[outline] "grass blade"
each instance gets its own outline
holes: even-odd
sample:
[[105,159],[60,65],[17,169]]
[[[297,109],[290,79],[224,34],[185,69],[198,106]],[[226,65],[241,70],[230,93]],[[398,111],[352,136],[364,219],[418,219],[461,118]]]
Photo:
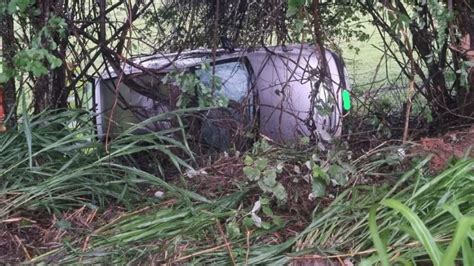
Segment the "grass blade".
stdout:
[[418,239],[421,243],[423,245],[435,266],[441,265],[442,252],[427,228],[421,220],[416,214],[403,204],[397,200],[391,199],[387,199],[383,201],[382,200],[382,204],[400,212],[409,222],[414,232]]
[[474,217],[463,217],[460,218],[455,232],[454,237],[451,242],[443,256],[441,263],[441,265],[446,266],[454,265],[454,263],[460,248],[463,246],[463,257],[465,265],[473,265],[472,251],[469,246],[469,242],[466,242],[469,233],[474,225]]
[[463,242],[462,247],[463,261],[463,265],[474,265],[474,251],[470,244],[469,240],[467,237]]
[[370,233],[382,264],[384,266],[388,266],[390,265],[389,258],[387,252],[387,248],[383,243],[381,239],[378,231],[378,227],[376,222],[376,218],[377,206],[375,206],[371,208],[369,215],[369,227]]
[[29,162],[29,166],[31,170],[33,168],[32,163],[32,136],[30,123],[30,119],[26,105],[25,94],[23,94],[22,97],[22,111],[23,127],[26,140],[28,149]]

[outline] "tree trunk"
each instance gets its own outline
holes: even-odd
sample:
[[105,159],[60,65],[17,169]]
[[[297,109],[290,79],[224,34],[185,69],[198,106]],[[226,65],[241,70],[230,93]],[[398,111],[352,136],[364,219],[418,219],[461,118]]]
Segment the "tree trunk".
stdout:
[[[54,41],[58,44],[58,48],[52,52],[55,57],[59,58],[62,62],[61,66],[53,70],[52,75],[52,103],[53,108],[67,108],[67,100],[69,95],[69,91],[66,87],[66,54],[68,42],[68,31],[66,31],[66,36],[59,36],[59,34],[55,34],[53,37]],[[55,7],[54,11],[56,15],[60,15],[64,12],[63,8],[68,4],[64,4],[64,0],[56,0]]]
[[[50,52],[64,63],[61,66],[53,70],[48,74],[37,78],[33,90],[33,98],[34,112],[39,113],[48,108],[55,109],[67,107],[67,102],[68,92],[66,89],[65,61],[67,41],[67,37],[64,38],[53,32],[52,40],[58,45],[56,49]],[[47,25],[50,18],[56,15],[60,16],[63,11],[64,1],[42,0],[36,2],[36,8],[40,10],[40,14],[32,18],[32,25],[33,35],[39,32]],[[45,39],[41,41],[45,49],[49,46],[49,40]],[[44,64],[49,68],[49,64],[45,61]]]
[[[39,113],[44,110],[48,107],[48,100],[50,93],[50,75],[44,75],[36,79],[33,89],[33,104],[35,113]],[[36,2],[36,8],[41,12],[35,16],[31,19],[32,23],[32,36],[35,36],[37,34],[46,26],[49,19],[50,9],[51,0],[42,0]],[[48,44],[46,40],[42,40],[43,47],[47,47]],[[48,64],[45,61],[44,64]]]
[[[14,23],[13,18],[10,14],[4,13],[1,19],[0,29],[2,41],[3,48],[2,49],[2,54],[4,62],[4,67],[3,71],[13,71],[14,67],[13,59],[16,52],[15,44],[14,27]],[[5,114],[10,116],[8,123],[9,126],[14,126],[16,122],[16,93],[15,80],[16,79],[12,78],[3,85],[4,89],[4,100]],[[8,1],[7,0],[3,0],[0,2],[6,5]]]
[[[474,0],[461,1],[459,0],[454,3],[454,10],[457,14],[457,20],[456,18],[457,25],[462,35],[461,41],[457,50],[461,51],[460,57],[465,61],[469,61],[474,66],[474,11],[472,11],[474,7]],[[468,81],[466,85],[459,88],[458,95],[458,105],[460,109],[460,114],[466,117],[474,117],[474,67],[470,67],[468,70]]]

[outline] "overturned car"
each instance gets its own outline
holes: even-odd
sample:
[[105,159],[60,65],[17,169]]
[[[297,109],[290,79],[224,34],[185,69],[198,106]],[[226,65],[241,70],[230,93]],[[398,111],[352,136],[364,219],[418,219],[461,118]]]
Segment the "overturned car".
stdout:
[[[96,80],[94,97],[97,115],[97,130],[101,138],[112,137],[122,132],[133,125],[153,116],[185,107],[205,106],[207,101],[211,101],[211,105],[222,106],[217,108],[204,108],[200,113],[199,123],[192,127],[203,143],[220,150],[225,150],[252,133],[263,135],[277,142],[289,142],[298,140],[305,136],[325,141],[341,135],[343,114],[350,109],[349,86],[347,72],[343,62],[335,53],[325,50],[326,66],[322,67],[322,60],[314,46],[297,44],[289,46],[265,47],[257,49],[239,49],[232,51],[221,49],[214,52],[210,50],[196,50],[187,52],[143,57],[132,60],[133,64],[126,64],[121,73],[117,73],[111,68],[107,69],[100,78]],[[173,126],[171,121],[161,121],[146,126],[143,130],[162,130]]]

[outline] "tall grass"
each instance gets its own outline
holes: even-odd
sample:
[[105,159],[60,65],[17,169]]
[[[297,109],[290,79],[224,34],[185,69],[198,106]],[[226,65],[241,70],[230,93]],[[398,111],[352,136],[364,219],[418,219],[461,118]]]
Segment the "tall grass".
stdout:
[[79,206],[88,205],[103,207],[109,204],[120,204],[132,208],[133,203],[149,200],[143,193],[143,187],[152,186],[182,196],[205,200],[194,193],[172,186],[163,180],[163,170],[149,173],[135,168],[133,164],[126,163],[144,158],[151,158],[148,163],[161,170],[165,161],[170,161],[169,165],[178,170],[189,167],[193,157],[186,144],[169,136],[173,134],[181,134],[182,128],[171,129],[163,132],[153,132],[143,135],[132,135],[133,129],[155,121],[173,116],[179,117],[179,114],[173,113],[152,118],[132,128],[115,139],[110,144],[109,154],[105,151],[103,143],[98,140],[91,120],[93,116],[88,112],[69,110],[61,111],[47,112],[31,117],[24,113],[18,130],[12,130],[0,136],[0,215],[0,220],[14,212],[40,210],[46,210],[51,212],[64,210]]
[[[459,255],[456,248],[459,243],[464,243],[465,250],[472,250],[466,241],[472,241],[474,234],[473,227],[466,221],[471,221],[474,216],[474,188],[472,184],[474,165],[474,160],[465,159],[458,162],[442,173],[435,177],[425,176],[421,170],[411,171],[404,175],[394,188],[355,188],[339,197],[332,206],[315,217],[314,221],[301,236],[299,249],[303,254],[324,246],[322,254],[340,256],[345,252],[345,256],[353,256],[371,254],[376,251],[379,253],[364,261],[370,264],[381,262],[385,265],[410,261],[414,263],[425,260],[429,260],[436,265],[446,265],[441,262],[452,261],[456,258],[461,259],[466,256],[466,251]],[[460,230],[464,230],[464,237],[458,237]],[[417,168],[424,164],[426,160],[419,164]],[[463,219],[462,224],[457,221]],[[379,207],[374,209],[374,205]]]

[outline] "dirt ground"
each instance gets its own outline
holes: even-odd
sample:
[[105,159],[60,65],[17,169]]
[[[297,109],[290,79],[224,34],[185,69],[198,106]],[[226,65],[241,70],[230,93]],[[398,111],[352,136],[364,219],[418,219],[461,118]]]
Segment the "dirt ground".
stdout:
[[74,239],[83,239],[82,244],[85,249],[88,245],[89,235],[100,226],[120,216],[125,210],[118,206],[111,207],[101,213],[96,209],[92,209],[83,207],[62,214],[63,219],[58,219],[56,215],[49,215],[46,213],[21,213],[13,214],[10,218],[0,221],[0,265],[9,264],[18,264],[30,260],[39,255],[63,246],[65,242],[70,242]]
[[465,156],[474,157],[474,126],[461,130],[452,131],[442,136],[433,138],[423,138],[418,142],[424,152],[433,154],[433,157],[430,162],[430,169],[435,172],[438,172],[444,169],[452,159],[459,159]]

